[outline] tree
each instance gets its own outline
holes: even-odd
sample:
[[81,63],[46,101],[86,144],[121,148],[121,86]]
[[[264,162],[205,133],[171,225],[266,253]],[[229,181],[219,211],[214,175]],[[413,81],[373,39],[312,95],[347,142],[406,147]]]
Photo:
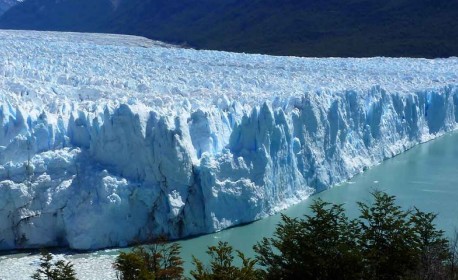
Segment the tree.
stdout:
[[40,266],[32,277],[32,279],[40,280],[43,279],[47,279],[51,277],[53,273],[52,270],[52,266],[53,266],[52,262],[52,258],[53,258],[51,254],[43,250],[41,253],[40,262],[41,260]]
[[135,250],[130,253],[126,253],[122,252],[117,258],[113,266],[117,272],[117,279],[122,280],[150,280],[154,279],[153,273],[148,270],[147,265],[143,256],[139,254]]
[[416,270],[418,263],[420,253],[417,247],[417,234],[414,228],[414,221],[410,219],[411,211],[403,211],[400,206],[395,205],[395,197],[379,191],[373,193],[374,202],[371,206],[361,202],[358,203],[361,212],[360,221],[360,225],[362,234],[360,244],[363,253],[365,270],[364,275],[364,279],[400,279]]
[[449,245],[449,258],[447,262],[448,271],[449,279],[458,279],[458,232],[456,229],[453,238],[450,240]]
[[355,279],[360,278],[362,267],[361,254],[357,245],[359,236],[357,222],[349,220],[346,216],[342,205],[332,205],[317,199],[311,206],[312,216],[305,215],[305,219],[290,218],[282,214],[282,221],[277,227],[273,238],[265,238],[254,247],[260,265],[266,268],[265,279]]
[[154,261],[151,263],[154,263],[154,272],[156,276],[156,279],[172,280],[173,279],[181,279],[184,271],[183,266],[183,261],[180,256],[181,246],[177,243],[168,244],[163,241],[161,243],[157,243],[152,247],[150,247],[151,253],[153,257]]
[[180,256],[181,247],[178,243],[167,244],[164,238],[159,238],[151,244],[146,246],[133,248],[132,252],[126,253],[121,253],[117,258],[113,266],[117,271],[117,277],[121,280],[131,280],[135,279],[146,280],[150,279],[163,280],[174,280],[183,278],[183,262]]
[[72,262],[67,262],[62,260],[56,261],[58,262],[53,263],[53,257],[50,253],[43,250],[41,253],[40,262],[41,260],[40,266],[34,274],[33,273],[32,279],[39,280],[76,280],[76,274],[74,270]]
[[449,241],[444,236],[444,231],[437,229],[434,221],[438,214],[422,212],[416,208],[410,219],[413,225],[414,232],[417,238],[416,243],[420,258],[418,261],[418,266],[413,277],[416,279],[431,280],[446,279],[447,275],[446,266],[444,265],[449,258],[450,251],[449,250]]
[[255,268],[256,261],[245,257],[243,253],[239,251],[236,251],[238,256],[242,262],[242,267],[240,268],[233,265],[234,256],[233,255],[233,248],[226,242],[219,241],[217,246],[209,246],[207,253],[211,257],[210,268],[205,268],[203,263],[193,256],[193,262],[195,266],[195,270],[191,271],[191,275],[197,280],[253,280],[262,279],[261,276],[260,271]]
[[[318,199],[310,206],[312,215],[306,215],[302,218],[292,218],[282,215],[282,220],[271,238],[265,238],[254,246],[254,250],[257,254],[256,259],[246,258],[239,250],[235,252],[243,264],[239,267],[234,265],[234,249],[226,242],[219,242],[217,246],[209,246],[207,253],[211,259],[208,266],[193,256],[194,269],[190,273],[195,280],[220,280],[305,279],[336,280],[355,279],[382,280],[386,279],[413,280],[457,280],[458,235],[450,242],[444,238],[444,232],[436,228],[434,221],[437,215],[420,211],[416,208],[405,210],[395,204],[395,197],[382,192],[377,191],[372,194],[374,201],[370,204],[359,202],[360,217],[351,221],[345,214],[343,206],[328,203]],[[133,279],[145,280],[152,279],[181,279],[183,271],[181,258],[179,256],[180,247],[176,244],[168,244],[159,242],[146,247],[137,247],[130,253],[121,253],[114,265],[119,272],[118,279],[128,280]],[[42,269],[46,273],[50,268],[46,257]],[[257,269],[257,264],[265,269]]]
[[55,263],[55,280],[72,280],[76,279],[76,274],[74,270],[73,265],[72,263],[60,260]]

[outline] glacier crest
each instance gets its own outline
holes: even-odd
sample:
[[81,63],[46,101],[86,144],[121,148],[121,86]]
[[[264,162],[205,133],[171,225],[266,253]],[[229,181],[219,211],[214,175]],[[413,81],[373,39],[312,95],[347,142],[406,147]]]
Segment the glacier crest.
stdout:
[[121,246],[162,234],[177,238],[218,231],[231,226],[247,223],[274,213],[306,198],[314,192],[322,191],[418,144],[430,140],[456,128],[458,120],[458,58],[430,60],[400,58],[326,59],[279,57],[181,49],[140,38],[128,36],[0,30],[0,250],[50,246],[67,246],[77,249],[92,249]]

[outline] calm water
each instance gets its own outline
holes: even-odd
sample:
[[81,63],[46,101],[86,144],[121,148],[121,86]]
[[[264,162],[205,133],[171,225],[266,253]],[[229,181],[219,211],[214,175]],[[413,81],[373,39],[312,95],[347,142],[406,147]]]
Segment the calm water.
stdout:
[[[309,207],[314,199],[319,198],[329,202],[346,204],[348,216],[358,216],[357,201],[369,202],[371,198],[370,192],[376,189],[384,191],[396,196],[399,204],[407,208],[415,206],[425,211],[438,213],[437,224],[451,236],[458,224],[458,131],[416,147],[407,152],[385,162],[355,177],[349,182],[313,196],[307,200],[282,212],[287,215],[294,217],[299,217],[309,212]],[[208,246],[215,245],[220,241],[226,241],[249,256],[253,256],[252,246],[264,237],[272,236],[273,231],[280,220],[280,215],[276,215],[251,224],[180,242],[182,246],[182,256],[185,261],[185,267],[187,274],[192,268],[192,254],[204,262],[208,260],[206,252]],[[73,261],[78,272],[85,279],[115,279],[114,272],[111,267],[112,262],[120,250],[104,250],[89,254],[67,255]],[[22,275],[25,280],[36,268],[36,260],[38,256],[28,256],[24,253],[0,258],[0,279],[18,279],[16,275]]]
[[[349,215],[355,217],[359,214],[356,201],[369,202],[371,198],[370,192],[376,189],[384,191],[396,196],[399,204],[407,208],[415,206],[424,211],[438,213],[437,224],[451,236],[458,224],[458,133],[453,133],[430,142],[418,146],[355,177],[349,182],[338,186],[313,196],[307,200],[282,212],[287,215],[294,217],[299,217],[309,212],[309,207],[314,199],[319,198],[329,202],[338,203],[344,203]],[[271,236],[280,219],[280,215],[276,215],[257,222],[244,226],[180,242],[183,247],[182,255],[186,262],[188,268],[192,267],[190,263],[193,255],[203,260],[207,259],[205,253],[207,246],[215,245],[220,241],[226,241],[249,256],[253,256],[252,246],[264,236]]]

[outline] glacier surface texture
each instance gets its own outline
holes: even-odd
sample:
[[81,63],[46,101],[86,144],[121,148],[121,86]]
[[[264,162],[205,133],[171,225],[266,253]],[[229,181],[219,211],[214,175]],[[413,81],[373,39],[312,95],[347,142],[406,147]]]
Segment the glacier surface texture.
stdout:
[[430,140],[456,128],[458,119],[458,58],[436,60],[379,58],[363,59],[316,59],[240,54],[182,49],[137,37],[89,34],[0,31],[0,249],[66,246],[77,249],[92,249],[125,245],[161,233],[176,238],[212,232],[265,217],[320,191],[347,180],[356,174],[419,143]]

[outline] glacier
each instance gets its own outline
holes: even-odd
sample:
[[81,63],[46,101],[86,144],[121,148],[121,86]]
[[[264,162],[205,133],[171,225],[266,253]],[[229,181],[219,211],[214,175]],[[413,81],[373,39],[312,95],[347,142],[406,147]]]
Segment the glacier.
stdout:
[[118,35],[0,30],[0,250],[62,246],[83,250],[124,246],[159,234],[174,239],[208,233],[263,218],[302,200],[314,193],[343,182],[371,167],[420,143],[433,139],[457,128],[458,118],[458,58],[428,60],[404,58],[311,58],[279,57],[184,49],[139,37]]

